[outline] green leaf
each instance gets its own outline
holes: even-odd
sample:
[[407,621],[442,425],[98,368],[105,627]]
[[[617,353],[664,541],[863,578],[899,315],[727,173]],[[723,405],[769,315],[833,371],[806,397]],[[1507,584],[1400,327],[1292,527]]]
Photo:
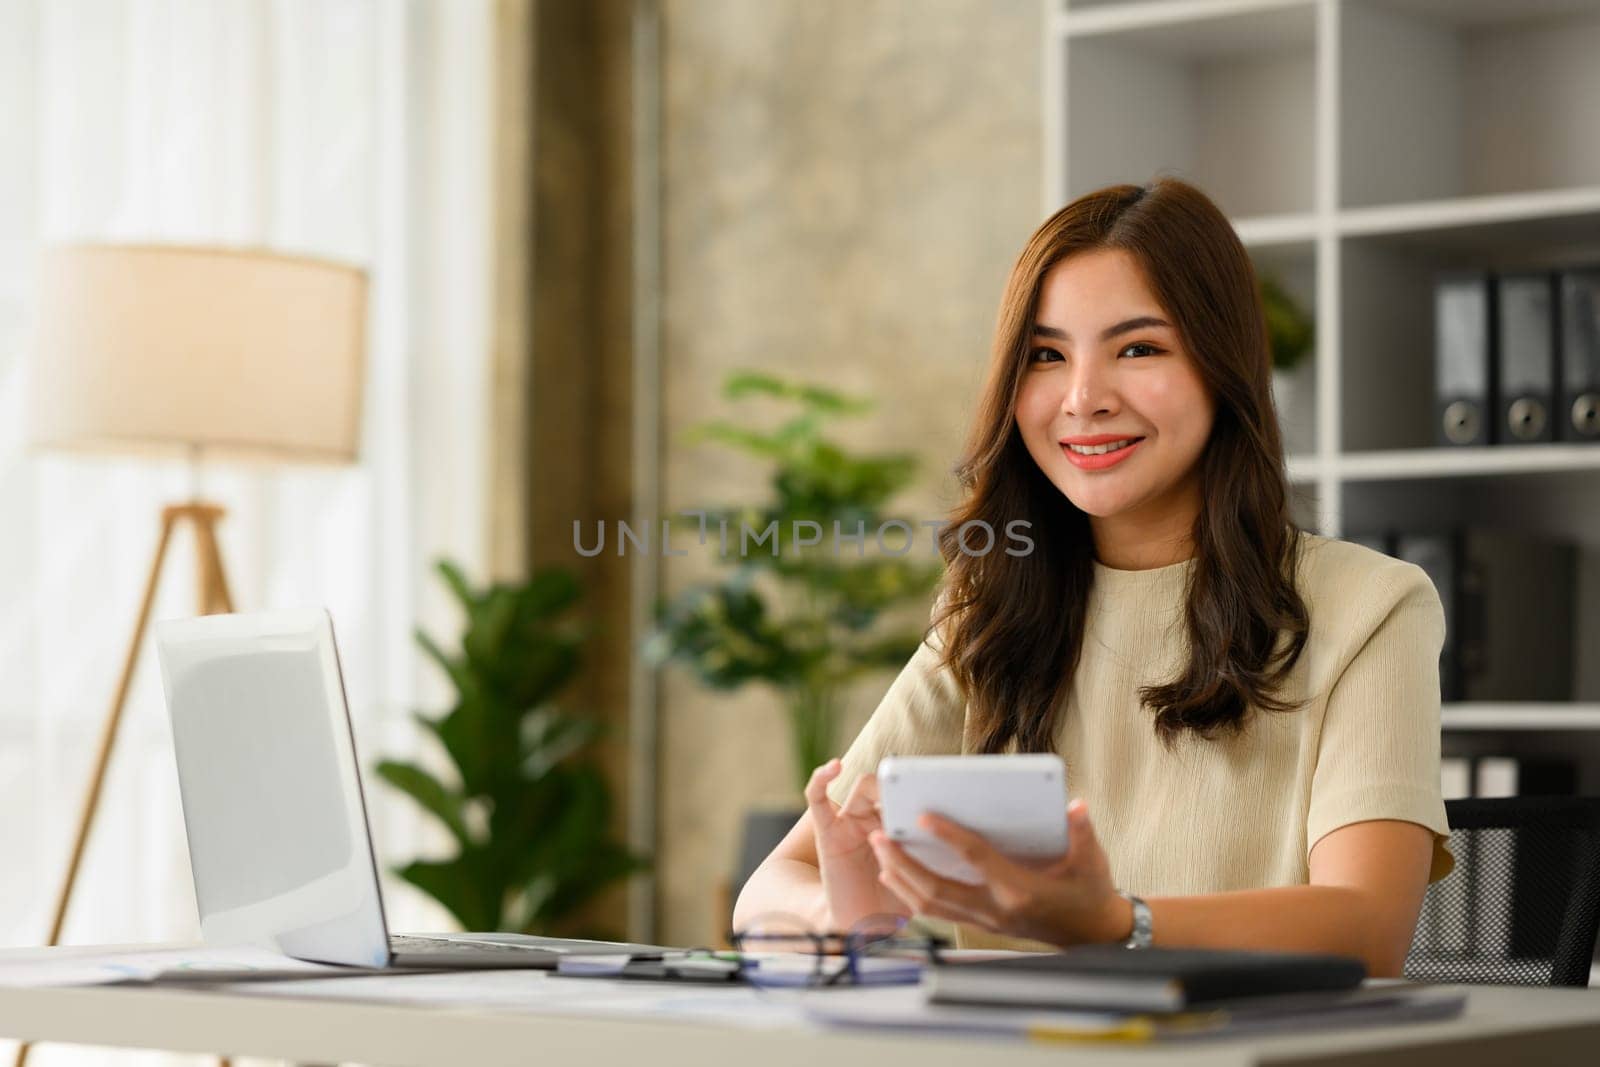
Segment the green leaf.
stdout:
[[1310,317],[1275,279],[1265,275],[1260,278],[1259,286],[1268,333],[1273,366],[1277,369],[1288,370],[1298,365],[1314,346],[1314,326]]
[[489,874],[488,867],[479,853],[467,852],[454,859],[442,862],[416,861],[394,869],[397,875],[436,900],[468,931],[494,931],[502,928],[504,887]]
[[569,873],[542,902],[540,921],[551,924],[559,924],[568,919],[598,893],[624,878],[648,869],[648,864],[633,855],[621,845],[606,840],[599,843],[585,854],[582,867]]
[[744,429],[722,421],[710,421],[692,426],[682,435],[682,442],[688,446],[711,442],[723,444],[758,456],[781,459],[788,454],[788,447],[785,442],[771,436]]
[[418,628],[414,632],[415,639],[424,650],[450,679],[459,692],[465,692],[473,687],[473,681],[465,666],[459,663],[443,651],[427,633]]
[[740,399],[753,395],[764,395],[782,399],[797,400],[816,410],[831,414],[851,414],[869,411],[873,405],[867,399],[850,397],[828,388],[811,385],[790,383],[766,373],[748,371],[732,373],[724,383],[724,395],[730,399]]
[[578,643],[548,634],[542,640],[521,642],[494,667],[498,687],[509,704],[525,708],[547,702],[563,689],[577,673],[580,663]]
[[522,773],[528,779],[537,779],[549,773],[552,768],[577,754],[600,734],[601,725],[596,721],[563,714],[553,707],[545,706],[533,710],[524,716],[521,726]]
[[558,878],[549,870],[539,870],[528,879],[521,888],[511,924],[516,928],[525,932],[534,933],[548,928],[551,917],[548,912],[549,902],[558,890]]
[[463,697],[449,714],[431,724],[431,729],[440,739],[456,766],[465,794],[472,795],[482,793],[492,788],[497,778],[495,771],[496,758],[506,746],[505,734],[510,733],[514,742],[514,727],[508,728],[504,722],[505,715],[496,702],[475,695]]
[[519,617],[529,617],[540,620],[551,618],[573,606],[581,596],[581,589],[577,575],[567,568],[547,568],[536,572],[518,592],[519,602]]
[[377,774],[395,788],[408,795],[445,825],[462,848],[470,848],[474,843],[463,817],[465,798],[448,788],[426,771],[413,765],[392,761],[381,761],[376,768]]
[[[561,876],[540,904],[536,917],[545,922],[556,922],[570,914],[602,887],[634,869],[632,857],[625,849],[602,836],[591,836],[594,827],[608,825],[612,814],[609,790],[598,769],[591,766],[574,766],[563,769],[559,776],[561,801],[559,817],[545,827],[541,845],[552,868],[561,871]],[[630,862],[619,863],[619,857]]]
[[481,599],[470,619],[469,627],[462,640],[462,646],[470,666],[478,673],[491,674],[496,666],[502,663],[507,635],[514,620],[516,605],[514,597],[503,587],[495,587]]
[[436,571],[441,575],[463,609],[470,615],[477,602],[478,596],[471,588],[463,573],[457,565],[447,560],[441,560],[436,563]]

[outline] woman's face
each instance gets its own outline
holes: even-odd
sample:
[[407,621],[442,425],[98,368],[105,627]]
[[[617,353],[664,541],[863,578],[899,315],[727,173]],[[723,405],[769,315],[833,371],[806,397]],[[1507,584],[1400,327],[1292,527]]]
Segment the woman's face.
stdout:
[[[1141,530],[1187,529],[1199,504],[1197,461],[1208,440],[1214,420],[1214,403],[1171,318],[1156,300],[1132,254],[1118,249],[1096,249],[1069,257],[1049,270],[1042,280],[1036,320],[1016,404],[1016,420],[1029,453],[1051,482],[1092,519],[1131,523]],[[1105,455],[1083,455],[1068,446],[1080,439],[1136,442]]]

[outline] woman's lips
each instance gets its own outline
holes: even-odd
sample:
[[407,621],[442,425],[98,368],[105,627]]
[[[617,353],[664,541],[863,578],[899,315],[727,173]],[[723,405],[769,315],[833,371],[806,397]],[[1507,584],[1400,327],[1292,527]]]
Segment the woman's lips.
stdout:
[[1063,444],[1059,446],[1071,463],[1080,469],[1095,471],[1102,470],[1112,467],[1129,457],[1143,442],[1144,438],[1138,438],[1128,445],[1118,450],[1098,455],[1083,455],[1076,452],[1069,446]]

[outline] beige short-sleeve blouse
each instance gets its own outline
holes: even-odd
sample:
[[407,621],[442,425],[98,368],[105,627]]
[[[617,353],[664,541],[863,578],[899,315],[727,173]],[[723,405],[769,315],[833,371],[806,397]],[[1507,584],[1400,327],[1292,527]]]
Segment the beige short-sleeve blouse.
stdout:
[[[1389,819],[1418,823],[1436,834],[1431,879],[1442,878],[1453,865],[1440,783],[1440,656],[1445,624],[1439,595],[1422,569],[1355,544],[1306,534],[1296,581],[1311,615],[1307,645],[1285,684],[1284,697],[1308,704],[1289,713],[1251,713],[1242,732],[1210,741],[1187,738],[1169,750],[1155,737],[1151,713],[1139,704],[1138,688],[1171,680],[1188,654],[1182,619],[1184,587],[1193,560],[1145,571],[1116,570],[1095,562],[1084,643],[1058,733],[1057,750],[1066,762],[1069,794],[1086,800],[1118,888],[1140,895],[1183,895],[1307,883],[1310,849],[1328,832],[1359,821]],[[962,753],[966,702],[959,686],[941,665],[937,633],[915,651],[843,758],[843,772],[828,791],[836,802],[885,755]],[[957,935],[961,945],[1029,946],[964,927]]]

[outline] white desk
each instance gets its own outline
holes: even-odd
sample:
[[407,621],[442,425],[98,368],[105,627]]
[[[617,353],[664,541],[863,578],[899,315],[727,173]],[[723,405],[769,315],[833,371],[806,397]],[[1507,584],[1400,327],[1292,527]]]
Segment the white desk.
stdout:
[[[649,1018],[628,1018],[625,1007],[603,1005],[609,983],[516,972],[526,980],[526,1002],[516,1002],[507,984],[488,1005],[420,1008],[349,1000],[312,1000],[267,991],[128,987],[0,988],[0,1037],[271,1057],[308,1063],[354,1063],[408,1067],[454,1067],[458,1064],[582,1063],[585,1067],[732,1064],[760,1067],[843,1067],[908,1062],[924,1067],[971,1067],[975,1056],[1008,1064],[1159,1064],[1234,1065],[1284,1063],[1447,1065],[1592,1063],[1600,1044],[1600,992],[1487,987],[1472,989],[1465,1015],[1450,1021],[1252,1039],[1157,1045],[1067,1044],[825,1031],[803,1023],[758,1018],[748,1007],[749,990],[694,990],[693,1002],[703,1010],[705,993],[729,993],[729,1019],[666,1018],[658,1003]],[[568,998],[575,984],[585,986],[586,1010],[551,1008],[546,995],[560,986]],[[342,999],[358,994],[363,978],[339,979]],[[41,950],[0,951],[0,963],[39,955]]]

